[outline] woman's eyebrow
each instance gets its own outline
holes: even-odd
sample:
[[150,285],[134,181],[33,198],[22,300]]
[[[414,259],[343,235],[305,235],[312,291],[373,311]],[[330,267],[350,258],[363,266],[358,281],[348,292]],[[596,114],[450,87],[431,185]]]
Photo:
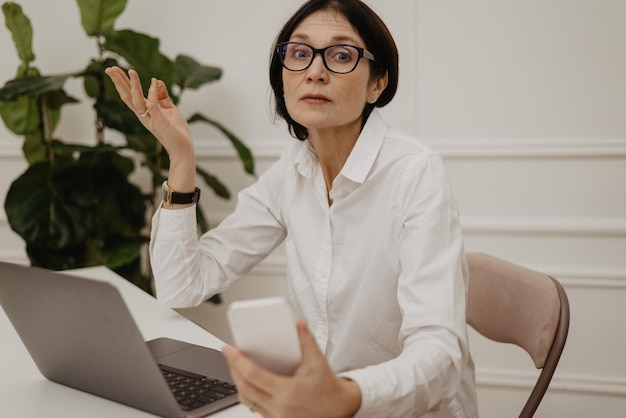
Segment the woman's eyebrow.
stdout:
[[[348,35],[339,35],[331,38],[331,44],[340,44],[344,43],[349,44],[356,45],[358,44],[357,39]],[[307,34],[293,33],[289,40],[295,40],[303,42],[307,42],[310,38]]]
[[290,38],[291,39],[295,39],[299,40],[304,41],[308,40],[308,36],[303,34],[292,34]]

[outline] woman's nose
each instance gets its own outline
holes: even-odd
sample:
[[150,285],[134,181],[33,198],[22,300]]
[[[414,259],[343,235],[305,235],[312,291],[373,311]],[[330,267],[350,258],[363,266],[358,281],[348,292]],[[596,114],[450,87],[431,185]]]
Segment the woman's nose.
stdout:
[[314,79],[325,80],[328,74],[321,54],[316,54],[313,58],[312,62],[308,69],[308,78],[312,80]]

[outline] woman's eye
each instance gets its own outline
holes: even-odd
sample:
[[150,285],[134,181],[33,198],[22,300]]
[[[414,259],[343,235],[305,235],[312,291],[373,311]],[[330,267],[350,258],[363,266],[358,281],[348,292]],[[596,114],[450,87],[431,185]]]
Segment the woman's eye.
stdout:
[[308,58],[310,54],[305,50],[299,49],[301,50],[294,50],[292,55],[293,55],[294,58],[300,59],[304,59]]
[[353,55],[354,55],[350,50],[346,49],[339,49],[332,52],[331,59],[338,62],[349,62],[353,60]]

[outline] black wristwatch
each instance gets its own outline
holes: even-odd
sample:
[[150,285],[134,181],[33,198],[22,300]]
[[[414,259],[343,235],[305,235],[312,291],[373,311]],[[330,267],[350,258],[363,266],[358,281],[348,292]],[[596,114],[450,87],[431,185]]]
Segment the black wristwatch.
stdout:
[[168,186],[167,180],[163,182],[162,189],[162,199],[165,203],[172,204],[187,204],[198,203],[200,196],[200,190],[197,186],[193,192],[187,193],[176,192]]

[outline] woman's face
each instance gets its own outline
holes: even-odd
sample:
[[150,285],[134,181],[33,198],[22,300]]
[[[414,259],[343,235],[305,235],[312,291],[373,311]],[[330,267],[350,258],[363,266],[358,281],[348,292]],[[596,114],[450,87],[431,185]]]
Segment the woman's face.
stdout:
[[[360,130],[362,113],[367,102],[374,102],[386,87],[386,77],[370,81],[370,65],[367,59],[361,59],[354,71],[346,74],[337,74],[330,71],[325,67],[321,55],[317,54],[309,68],[296,72],[283,68],[283,82],[285,103],[289,114],[295,121],[308,129],[310,135],[315,131],[349,128]],[[347,44],[365,48],[365,43],[343,15],[327,10],[321,10],[310,15],[297,26],[290,38],[289,42],[302,42],[319,49],[336,44]]]

